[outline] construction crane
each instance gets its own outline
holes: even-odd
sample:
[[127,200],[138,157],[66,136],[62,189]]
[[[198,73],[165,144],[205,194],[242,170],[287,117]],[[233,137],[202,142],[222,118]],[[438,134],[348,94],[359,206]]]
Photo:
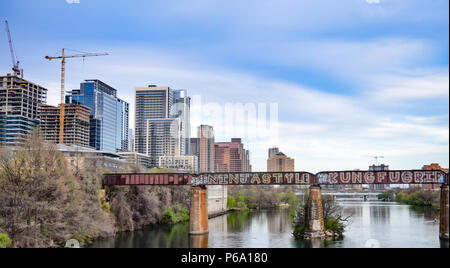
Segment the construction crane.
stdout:
[[383,156],[375,156],[372,158],[375,158],[376,164],[378,167],[378,160],[380,157],[380,159],[385,157]]
[[10,51],[11,56],[13,65],[12,69],[14,75],[19,76],[23,79],[23,69],[20,69],[19,66],[19,61],[16,59],[13,46],[12,40],[10,32],[9,25],[7,20],[5,20],[6,30],[8,38],[9,43]]
[[59,144],[64,144],[64,127],[65,107],[64,105],[65,101],[64,99],[65,95],[65,67],[66,59],[69,58],[81,58],[97,56],[106,56],[110,54],[106,53],[89,53],[83,54],[67,55],[65,54],[65,50],[63,47],[61,56],[46,56],[45,59],[50,60],[50,61],[54,59],[61,59],[61,93],[60,116],[60,123],[59,140]]

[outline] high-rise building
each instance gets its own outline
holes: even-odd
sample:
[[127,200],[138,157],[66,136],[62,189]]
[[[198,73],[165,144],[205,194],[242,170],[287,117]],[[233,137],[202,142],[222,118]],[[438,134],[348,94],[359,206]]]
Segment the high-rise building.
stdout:
[[178,90],[174,92],[170,87],[160,87],[152,85],[145,88],[135,88],[135,94],[136,110],[135,117],[135,150],[136,152],[148,155],[152,158],[152,162],[154,166],[158,166],[160,156],[184,156],[189,149],[190,143],[187,138],[190,131],[189,123],[190,103],[190,99],[186,94],[186,90]]
[[128,152],[132,152],[136,151],[134,149],[134,130],[131,128],[129,128],[129,133],[128,137],[129,135],[128,142]]
[[215,139],[214,130],[212,126],[204,125],[198,126],[199,150],[199,172],[213,172],[215,171],[214,167],[215,163]]
[[229,142],[221,142],[215,143],[215,172],[251,172],[251,167],[250,162],[248,157],[249,153],[244,147],[240,138],[234,138]]
[[180,118],[181,120],[181,128],[180,128],[182,139],[180,143],[181,144],[180,148],[181,152],[180,151],[181,155],[191,155],[190,148],[190,136],[191,132],[190,117],[190,108],[191,98],[187,96],[187,90],[176,90],[172,93],[174,97],[172,113],[171,117]]
[[[385,171],[389,170],[389,166],[387,165],[382,164],[380,165],[375,165],[369,166],[369,171]],[[385,190],[386,186],[385,184],[370,184],[369,187],[370,190],[373,191],[380,191]]]
[[20,145],[24,141],[26,134],[30,133],[32,129],[38,125],[39,113],[40,106],[46,103],[47,89],[28,81],[12,75],[5,76],[0,76],[0,145],[13,146]]
[[295,170],[295,163],[294,159],[287,157],[284,153],[280,152],[275,155],[271,157],[267,160],[267,171],[270,172],[294,172]]
[[268,152],[268,158],[270,158],[274,156],[280,152],[279,149],[280,148],[274,147],[273,147],[269,149]]
[[196,156],[198,160],[197,163],[197,170],[201,170],[199,168],[200,150],[200,139],[198,138],[190,138],[190,155],[195,156]]
[[82,104],[90,108],[90,146],[98,150],[109,152],[127,151],[129,120],[129,104],[117,97],[117,90],[99,80],[87,80],[80,84],[80,89],[72,90],[66,98],[66,104]]
[[[65,104],[64,123],[64,145],[76,145],[85,147],[89,147],[90,111],[88,107],[83,105]],[[46,105],[42,105],[40,111],[40,128],[44,140],[59,144],[60,126],[60,107]]]
[[129,152],[129,104],[121,99],[117,99],[117,121],[118,119],[117,126],[118,128],[116,134],[116,151],[123,152]]

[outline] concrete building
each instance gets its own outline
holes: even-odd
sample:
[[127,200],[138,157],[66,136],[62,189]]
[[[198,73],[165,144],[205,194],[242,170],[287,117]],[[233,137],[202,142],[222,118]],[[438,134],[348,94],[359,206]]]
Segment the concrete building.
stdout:
[[268,152],[268,159],[269,159],[274,156],[278,154],[280,152],[279,149],[280,148],[274,147],[273,147],[269,149]]
[[280,152],[278,152],[278,153],[271,157],[267,160],[267,171],[270,172],[294,172],[295,170],[295,163],[294,159],[287,157],[284,153]]
[[[199,161],[198,162],[200,161],[200,139],[198,138],[191,138],[190,141],[190,155],[196,156]],[[197,170],[200,170],[200,168],[197,163]]]
[[195,156],[160,156],[159,159],[159,167],[162,168],[172,169],[178,171],[176,172],[194,173],[198,172],[198,158]]
[[[191,139],[191,153],[196,153],[199,158],[199,172],[202,173],[215,172],[215,135],[214,130],[212,126],[204,125],[198,126],[198,133],[197,131],[198,139]],[[227,208],[227,199],[228,195],[226,186],[208,186],[207,191],[208,215],[212,216],[221,214],[225,212]]]
[[129,104],[117,97],[117,90],[99,80],[86,80],[80,84],[80,89],[72,90],[66,98],[66,104],[82,104],[90,108],[90,146],[95,149],[114,153],[120,151],[128,151],[129,110]]
[[93,167],[106,169],[116,174],[127,162],[123,159],[118,154],[104,151],[100,151],[90,148],[80,146],[72,145],[63,145],[57,144],[57,149],[61,152],[63,156],[67,161],[70,167],[74,170],[80,170],[85,169],[90,166]]
[[[64,144],[69,145],[76,145],[85,147],[89,147],[90,115],[90,109],[83,105],[65,104],[64,125]],[[60,127],[60,107],[46,105],[42,105],[40,111],[40,129],[44,140],[57,144],[59,143]]]
[[138,164],[146,168],[150,168],[154,167],[152,165],[151,158],[147,155],[134,152],[118,152],[117,154],[123,159],[130,163],[137,164]]
[[212,126],[202,125],[198,127],[198,145],[199,153],[198,151],[199,157],[199,172],[214,172],[215,160],[215,137],[214,130]]
[[229,142],[221,142],[215,143],[215,172],[251,172],[251,167],[250,162],[248,156],[249,155],[248,151],[244,149],[241,138],[234,138]]
[[0,145],[11,146],[16,146],[22,144],[26,135],[39,124],[39,108],[46,103],[47,93],[47,89],[31,82],[12,75],[8,75],[4,76],[0,76]]
[[[387,165],[382,164],[378,165],[375,165],[369,166],[369,171],[385,171],[389,170],[389,166]],[[385,190],[387,185],[383,184],[372,184],[368,186],[371,191],[381,191]],[[389,185],[388,186],[389,188]]]

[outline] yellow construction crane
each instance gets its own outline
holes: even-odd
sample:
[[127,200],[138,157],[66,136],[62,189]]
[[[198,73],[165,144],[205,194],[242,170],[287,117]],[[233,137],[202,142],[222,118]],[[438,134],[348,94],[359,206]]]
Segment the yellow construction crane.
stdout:
[[61,94],[60,115],[60,123],[59,140],[59,144],[63,144],[64,142],[64,126],[65,108],[64,104],[65,102],[64,97],[65,99],[65,67],[66,59],[69,58],[77,58],[81,57],[81,58],[97,56],[105,56],[109,54],[105,53],[91,53],[81,54],[69,55],[65,55],[65,50],[63,47],[61,56],[57,56],[51,57],[52,56],[47,56],[44,58],[50,60],[57,59],[61,59]]

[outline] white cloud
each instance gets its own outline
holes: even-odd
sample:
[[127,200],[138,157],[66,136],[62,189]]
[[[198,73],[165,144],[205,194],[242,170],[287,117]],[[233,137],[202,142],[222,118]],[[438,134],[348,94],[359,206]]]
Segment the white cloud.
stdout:
[[[119,49],[113,47],[107,50],[111,56],[96,60],[71,61],[68,66],[68,89],[76,88],[84,78],[97,78],[118,89],[118,96],[130,102],[132,114],[129,118],[134,118],[134,87],[155,84],[187,89],[190,95],[201,95],[204,102],[215,102],[221,105],[228,103],[279,103],[279,128],[278,135],[254,138],[243,135],[246,146],[250,146],[252,161],[255,170],[265,170],[266,166],[267,149],[272,146],[277,146],[288,155],[295,158],[297,169],[315,172],[319,170],[365,168],[373,162],[371,155],[383,155],[392,168],[420,168],[427,161],[439,162],[444,166],[448,166],[448,114],[434,113],[430,115],[422,115],[403,111],[394,106],[409,102],[412,96],[419,98],[426,96],[422,101],[424,105],[433,105],[443,100],[448,94],[448,75],[443,71],[412,72],[405,75],[386,75],[374,78],[376,91],[370,86],[362,86],[359,93],[351,95],[344,95],[324,92],[298,84],[285,82],[242,72],[219,68],[205,62],[202,58],[149,48],[132,47]],[[49,101],[59,101],[59,64],[54,63],[46,68],[42,68],[29,79],[49,87]],[[233,137],[222,131],[231,127],[224,123],[221,131],[216,134],[218,140],[223,141]],[[239,133],[244,133],[249,128],[247,122],[231,126]],[[193,127],[203,123],[201,118],[192,122]],[[208,118],[213,125],[218,123],[220,118]],[[402,93],[398,93],[391,88],[403,88]],[[358,83],[364,81],[369,85],[374,81],[361,79]],[[383,99],[379,94],[389,94]],[[341,48],[351,50],[343,44]],[[254,128],[255,124],[250,123],[250,128]],[[35,66],[41,66],[40,62]]]

